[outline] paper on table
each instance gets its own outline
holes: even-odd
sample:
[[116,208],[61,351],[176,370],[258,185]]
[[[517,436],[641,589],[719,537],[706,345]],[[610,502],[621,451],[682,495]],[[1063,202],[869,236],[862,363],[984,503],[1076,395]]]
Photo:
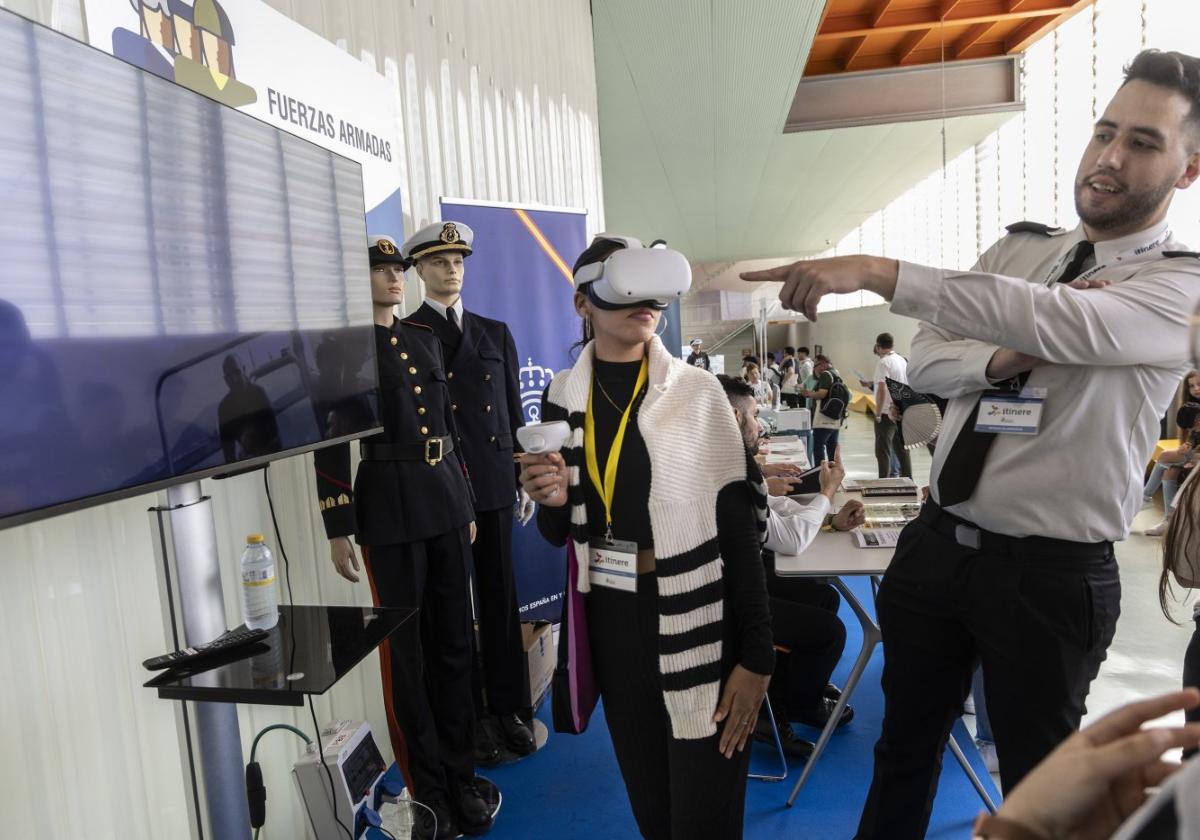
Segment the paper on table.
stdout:
[[893,548],[897,545],[902,529],[898,528],[859,528],[852,531],[857,547],[872,549]]
[[846,477],[842,485],[845,491],[860,491],[866,487],[877,488],[895,488],[916,487],[915,480],[905,477],[878,479],[858,479]]

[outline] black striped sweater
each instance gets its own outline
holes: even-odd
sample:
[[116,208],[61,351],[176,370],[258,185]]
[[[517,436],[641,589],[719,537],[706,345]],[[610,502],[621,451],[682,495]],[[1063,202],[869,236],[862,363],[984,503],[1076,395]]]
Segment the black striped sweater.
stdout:
[[[736,661],[753,672],[769,674],[773,668],[770,622],[759,536],[765,529],[758,492],[762,476],[749,461],[726,396],[714,377],[671,356],[656,337],[648,345],[649,364],[647,393],[635,415],[636,432],[645,440],[650,460],[649,518],[656,560],[659,612],[659,663],[665,703],[676,739],[701,739],[717,732],[712,719],[719,697],[723,661]],[[544,535],[554,544],[575,541],[581,591],[588,592],[587,541],[602,529],[589,527],[585,491],[584,420],[593,371],[593,346],[588,345],[573,368],[558,373],[546,390],[544,420],[566,419],[573,433],[563,452],[570,476],[567,508],[542,508],[538,521]],[[740,650],[723,652],[722,637],[735,639]]]

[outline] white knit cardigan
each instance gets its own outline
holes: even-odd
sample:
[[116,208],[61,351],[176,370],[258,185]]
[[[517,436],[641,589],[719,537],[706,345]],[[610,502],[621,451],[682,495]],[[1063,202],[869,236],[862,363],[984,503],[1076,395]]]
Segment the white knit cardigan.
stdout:
[[[648,451],[651,468],[649,512],[656,562],[659,603],[659,665],[673,736],[678,739],[701,739],[717,732],[712,719],[718,702],[721,673],[724,594],[723,562],[719,552],[716,512],[718,495],[725,486],[748,479],[745,448],[724,390],[711,373],[688,365],[668,353],[657,336],[648,343],[648,388],[636,420]],[[555,376],[548,389],[547,401],[565,410],[572,433],[564,454],[568,467],[572,539],[575,543],[580,591],[589,591],[587,514],[581,482],[586,474],[584,451],[584,421],[593,374],[594,342],[586,345],[574,367]]]

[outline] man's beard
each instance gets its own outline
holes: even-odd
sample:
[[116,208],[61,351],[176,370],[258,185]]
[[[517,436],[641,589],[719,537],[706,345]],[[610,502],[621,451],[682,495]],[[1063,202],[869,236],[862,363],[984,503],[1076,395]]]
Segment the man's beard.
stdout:
[[1132,231],[1140,229],[1155,215],[1165,199],[1174,189],[1174,180],[1137,192],[1126,191],[1120,197],[1120,202],[1113,208],[1105,212],[1095,212],[1085,211],[1081,198],[1084,190],[1090,189],[1087,183],[1092,176],[1088,176],[1082,183],[1076,185],[1074,195],[1077,214],[1083,222],[1096,231],[1128,230]]

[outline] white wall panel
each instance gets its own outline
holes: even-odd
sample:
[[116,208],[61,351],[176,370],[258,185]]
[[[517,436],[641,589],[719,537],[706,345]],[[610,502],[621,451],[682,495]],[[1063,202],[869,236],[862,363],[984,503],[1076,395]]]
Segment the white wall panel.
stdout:
[[[158,700],[144,683],[140,660],[167,649],[147,509],[157,501],[152,495],[0,532],[0,562],[4,563],[5,586],[0,588],[0,631],[8,641],[0,650],[0,756],[0,834],[6,837],[71,836],[118,840],[185,836],[188,798],[173,703]],[[270,0],[271,6],[366,62],[394,83],[405,230],[409,233],[437,217],[439,196],[587,208],[590,233],[604,227],[591,18],[586,0]],[[272,465],[270,475],[297,603],[369,604],[367,584],[352,585],[333,574],[316,506],[309,456]],[[229,623],[239,622],[235,572],[244,534],[272,529],[260,473],[204,485],[214,499]],[[306,835],[288,772],[301,743],[287,733],[271,733],[258,749],[269,793],[268,822],[261,837],[294,840]],[[337,716],[368,719],[385,754],[391,755],[382,706],[377,656],[373,656],[315,704],[322,723]],[[0,0],[0,4],[82,40],[86,32],[81,0]],[[245,706],[240,711],[247,759],[253,733],[271,722],[286,722],[311,731],[307,710]],[[421,299],[415,276],[410,284],[409,309]],[[267,538],[281,563],[274,536]],[[72,803],[62,808],[64,790]]]

